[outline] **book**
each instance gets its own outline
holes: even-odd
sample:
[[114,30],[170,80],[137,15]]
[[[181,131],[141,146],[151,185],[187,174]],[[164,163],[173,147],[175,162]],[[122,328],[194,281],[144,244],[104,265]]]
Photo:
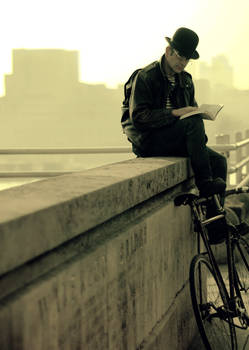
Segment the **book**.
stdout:
[[180,119],[183,119],[193,115],[200,114],[203,119],[210,120],[215,120],[217,116],[220,111],[224,106],[223,104],[202,104],[201,106],[196,109],[196,110],[185,114],[180,117]]

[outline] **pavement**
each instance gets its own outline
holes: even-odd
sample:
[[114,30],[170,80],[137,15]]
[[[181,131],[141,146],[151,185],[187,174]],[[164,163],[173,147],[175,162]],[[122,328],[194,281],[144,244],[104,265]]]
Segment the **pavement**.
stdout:
[[[237,336],[238,348],[238,350],[249,350],[249,330],[239,330],[239,328],[236,332]],[[191,345],[188,349],[189,350],[206,350],[206,349],[203,344],[200,336],[198,332],[197,334]],[[215,350],[227,350],[223,347],[222,349],[212,349]]]
[[246,330],[238,330],[237,333],[238,346],[238,350],[249,350],[249,331],[248,329]]
[[[236,328],[237,341],[238,345],[238,350],[249,350],[249,328],[245,330],[240,329]],[[206,350],[206,349],[203,344],[202,340],[197,329],[197,333],[196,336],[188,350]],[[228,281],[227,273],[227,269],[226,265],[220,265],[220,267],[223,277],[226,282],[226,280]],[[224,342],[220,343],[213,349],[211,350],[227,350],[225,347],[225,339],[224,337]],[[211,283],[212,279],[207,279],[208,283],[208,290],[211,290],[214,283]],[[249,294],[245,300],[245,294],[244,296],[244,303],[245,301],[248,306],[249,304]],[[212,342],[215,343],[216,341],[214,330],[212,330],[213,338]],[[247,305],[247,309],[248,311],[248,307]],[[227,287],[229,287],[228,284]]]

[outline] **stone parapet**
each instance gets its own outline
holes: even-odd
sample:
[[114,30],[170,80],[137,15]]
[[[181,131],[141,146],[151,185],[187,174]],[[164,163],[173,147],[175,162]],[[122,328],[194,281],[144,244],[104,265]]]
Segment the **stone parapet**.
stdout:
[[191,183],[191,171],[187,158],[139,158],[81,172],[49,179],[0,192],[0,199],[4,205],[0,215],[1,276],[0,281],[0,349],[37,350],[51,349],[55,350],[74,349],[104,350],[169,349],[186,350],[196,330],[189,293],[188,272],[190,261],[196,250],[196,238],[192,230],[190,207],[174,207],[173,199],[176,194],[188,188]]
[[139,158],[81,172],[76,172],[68,175],[51,178],[0,192],[1,209],[0,214],[0,253],[1,259],[0,274],[5,273],[75,237],[80,234],[97,226],[132,207],[186,180],[188,172],[188,166],[185,158],[170,159],[156,158]]

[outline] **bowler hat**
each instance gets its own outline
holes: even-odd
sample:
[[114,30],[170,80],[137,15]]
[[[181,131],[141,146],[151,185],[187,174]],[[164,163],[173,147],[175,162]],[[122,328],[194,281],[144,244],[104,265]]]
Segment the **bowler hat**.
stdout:
[[189,59],[191,58],[193,59],[197,59],[199,58],[199,54],[196,50],[197,44],[198,46],[199,39],[198,35],[193,31],[187,28],[182,27],[178,29],[177,30],[171,40],[169,37],[165,37],[166,41],[167,40],[171,47],[178,51],[179,54]]

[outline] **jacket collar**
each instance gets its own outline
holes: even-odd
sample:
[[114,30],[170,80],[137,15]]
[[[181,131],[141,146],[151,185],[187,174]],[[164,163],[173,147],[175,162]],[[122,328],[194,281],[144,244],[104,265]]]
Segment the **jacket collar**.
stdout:
[[[164,80],[167,80],[168,82],[168,78],[166,74],[165,67],[165,62],[166,58],[165,55],[166,54],[162,55],[158,62],[159,64],[160,70],[163,76]],[[180,87],[183,88],[186,86],[184,76],[184,71],[180,73],[176,73],[177,79],[179,82]]]

